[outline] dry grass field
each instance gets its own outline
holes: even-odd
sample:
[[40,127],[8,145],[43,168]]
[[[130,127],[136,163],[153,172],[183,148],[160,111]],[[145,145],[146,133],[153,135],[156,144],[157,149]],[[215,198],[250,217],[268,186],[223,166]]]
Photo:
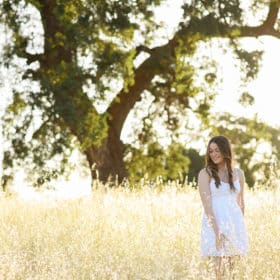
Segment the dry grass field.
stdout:
[[[121,187],[113,188],[97,186],[90,197],[68,200],[40,199],[35,201],[25,200],[12,196],[0,198],[0,222],[0,279],[10,280],[23,279],[41,280],[60,279],[140,279],[211,279],[206,262],[200,259],[199,251],[200,225],[202,209],[197,190],[189,186],[180,188],[174,183],[162,185],[156,184],[152,190],[148,185],[136,190]],[[236,279],[280,279],[280,190],[269,190],[246,191],[246,212],[245,216],[250,242],[250,253],[246,259],[239,260],[236,265]]]

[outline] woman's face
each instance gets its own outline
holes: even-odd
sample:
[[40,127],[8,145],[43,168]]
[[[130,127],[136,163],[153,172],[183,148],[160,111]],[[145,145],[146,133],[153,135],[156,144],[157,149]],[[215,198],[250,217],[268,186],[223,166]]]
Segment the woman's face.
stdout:
[[209,155],[212,161],[217,165],[218,165],[224,162],[224,158],[217,144],[213,142],[211,144],[210,142],[209,149]]

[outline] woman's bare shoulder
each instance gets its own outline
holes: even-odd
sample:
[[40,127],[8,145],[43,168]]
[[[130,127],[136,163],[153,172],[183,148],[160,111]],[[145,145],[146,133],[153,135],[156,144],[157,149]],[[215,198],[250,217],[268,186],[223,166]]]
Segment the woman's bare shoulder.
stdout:
[[210,178],[209,171],[205,168],[204,168],[200,170],[198,177],[201,178],[205,178],[209,179]]
[[244,178],[244,173],[242,169],[237,167],[234,168],[234,173],[237,175],[235,176],[241,180],[245,179]]

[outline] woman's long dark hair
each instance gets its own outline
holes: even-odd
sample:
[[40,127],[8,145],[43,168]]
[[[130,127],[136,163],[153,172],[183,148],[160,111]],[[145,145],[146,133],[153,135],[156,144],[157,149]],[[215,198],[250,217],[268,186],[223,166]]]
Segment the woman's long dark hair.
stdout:
[[205,157],[206,165],[206,170],[209,175],[209,176],[214,178],[216,187],[218,188],[221,183],[221,180],[218,175],[218,168],[216,164],[214,163],[210,157],[210,145],[211,143],[215,143],[218,147],[221,153],[225,160],[226,166],[228,171],[228,175],[230,187],[231,191],[235,191],[235,188],[233,182],[233,164],[232,151],[230,142],[228,138],[222,135],[219,136],[216,136],[211,138],[208,144],[207,148],[206,159]]

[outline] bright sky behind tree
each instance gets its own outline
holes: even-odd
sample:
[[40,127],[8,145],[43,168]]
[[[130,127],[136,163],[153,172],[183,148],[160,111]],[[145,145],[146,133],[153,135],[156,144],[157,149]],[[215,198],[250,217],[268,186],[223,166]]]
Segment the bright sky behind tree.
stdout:
[[[280,118],[278,101],[276,101],[279,94],[279,73],[277,70],[277,66],[280,61],[280,40],[268,36],[264,36],[259,39],[242,39],[249,48],[253,49],[257,48],[264,51],[263,57],[258,75],[256,79],[248,84],[248,88],[242,88],[239,72],[240,70],[234,66],[234,61],[230,54],[223,54],[221,50],[211,50],[211,54],[222,62],[223,81],[217,89],[217,96],[215,106],[211,109],[215,112],[225,111],[240,116],[253,117],[256,113],[258,118],[274,126],[280,126]],[[182,1],[176,1],[168,0],[166,5],[157,9],[156,16],[158,22],[164,23],[165,27],[161,30],[161,35],[164,35],[168,38],[170,38],[174,29],[177,25],[182,15],[180,8]],[[255,98],[255,105],[245,108],[238,103],[241,93],[247,91]],[[255,21],[252,17],[249,21]]]

